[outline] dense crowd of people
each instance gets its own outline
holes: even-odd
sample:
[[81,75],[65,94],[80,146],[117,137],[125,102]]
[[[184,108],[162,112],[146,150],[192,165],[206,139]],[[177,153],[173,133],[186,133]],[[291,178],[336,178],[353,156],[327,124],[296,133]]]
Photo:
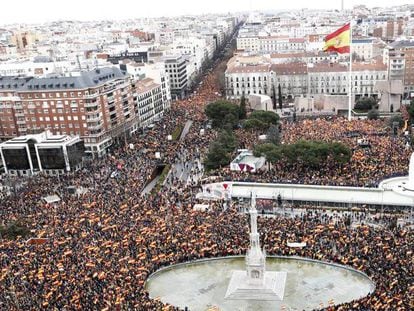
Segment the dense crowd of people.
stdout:
[[[260,182],[294,183],[307,184],[341,186],[376,187],[383,180],[391,177],[407,175],[409,159],[412,152],[411,147],[407,145],[407,138],[401,135],[392,136],[386,120],[354,120],[350,122],[344,118],[334,117],[329,117],[313,120],[303,120],[296,122],[282,122],[282,144],[294,143],[301,139],[331,142],[339,141],[347,145],[352,151],[352,157],[349,163],[343,165],[339,165],[333,161],[325,164],[318,168],[307,167],[305,163],[298,163],[290,164],[283,160],[274,164],[270,170],[266,169],[259,174],[254,174],[247,172],[230,172],[230,169],[217,171],[213,173],[222,176],[231,176],[232,180],[248,180]],[[238,129],[237,136],[243,147],[253,149],[261,132],[248,132]]]
[[[184,100],[177,101],[156,126],[142,134],[128,138],[128,145],[120,142],[107,157],[89,163],[83,170],[59,178],[38,176],[32,178],[16,193],[3,198],[0,205],[0,219],[4,224],[18,220],[30,228],[32,237],[45,239],[29,244],[23,237],[12,240],[0,238],[0,310],[38,310],[42,309],[77,310],[179,310],[150,297],[144,286],[149,275],[160,267],[201,258],[244,254],[248,246],[248,223],[245,215],[238,213],[236,206],[230,206],[224,213],[218,203],[212,203],[208,211],[194,211],[196,181],[188,183],[170,175],[166,183],[158,192],[141,196],[141,191],[152,177],[154,169],[160,162],[173,164],[200,158],[216,135],[214,131],[200,131],[207,120],[203,112],[205,104],[218,98],[214,72],[206,77],[196,93]],[[363,225],[354,228],[347,223],[345,217],[333,219],[321,213],[308,212],[292,218],[259,218],[259,230],[262,234],[264,244],[269,254],[306,257],[348,265],[364,272],[375,281],[376,289],[370,295],[357,301],[329,308],[333,310],[413,310],[413,237],[411,229],[398,227],[386,230]],[[384,175],[406,171],[408,152],[397,137],[393,140],[376,134],[383,124],[379,121],[354,121],[350,123],[339,119],[331,120],[302,121],[295,124],[284,124],[284,142],[290,142],[302,138],[346,141],[354,148],[353,159],[348,166],[319,172],[301,171],[301,167],[293,168],[276,167],[258,178],[288,180],[292,182],[311,182],[326,183],[333,179],[338,184],[364,185]],[[185,124],[188,119],[194,122],[184,139],[170,140],[166,139],[178,126]],[[345,133],[357,130],[371,142],[371,149],[359,149],[354,140]],[[53,193],[58,193],[62,201],[51,204],[46,204],[42,198]],[[308,245],[304,249],[288,248],[287,242],[305,241]],[[89,190],[82,194],[73,194],[68,191],[70,186]],[[223,170],[221,174],[231,174]]]

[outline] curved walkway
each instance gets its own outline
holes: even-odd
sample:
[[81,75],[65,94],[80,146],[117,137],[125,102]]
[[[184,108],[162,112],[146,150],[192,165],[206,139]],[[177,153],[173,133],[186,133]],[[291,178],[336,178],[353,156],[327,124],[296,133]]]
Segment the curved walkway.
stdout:
[[207,184],[203,186],[203,192],[197,196],[201,199],[219,199],[242,198],[250,198],[253,191],[258,199],[277,199],[279,193],[283,201],[302,201],[326,203],[338,203],[380,205],[412,207],[414,204],[414,197],[405,196],[397,193],[389,188],[368,188],[350,187],[328,186],[322,186],[295,184],[252,183],[248,182],[222,182],[218,183]]

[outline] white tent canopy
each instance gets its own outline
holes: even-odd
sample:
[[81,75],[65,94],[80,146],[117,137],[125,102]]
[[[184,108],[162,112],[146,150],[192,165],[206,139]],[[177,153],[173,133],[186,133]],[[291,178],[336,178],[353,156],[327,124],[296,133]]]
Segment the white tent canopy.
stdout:
[[59,196],[57,195],[48,195],[50,196],[43,197],[43,200],[48,204],[56,203],[60,201],[61,200]]

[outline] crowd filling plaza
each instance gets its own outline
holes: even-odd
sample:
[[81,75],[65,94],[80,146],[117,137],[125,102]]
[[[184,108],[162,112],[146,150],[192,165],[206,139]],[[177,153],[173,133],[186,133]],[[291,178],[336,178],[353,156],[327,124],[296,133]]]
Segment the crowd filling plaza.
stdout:
[[[57,178],[38,176],[28,179],[26,184],[15,193],[4,197],[0,204],[0,220],[5,224],[18,221],[29,227],[31,237],[48,239],[43,244],[27,243],[27,237],[8,238],[0,236],[0,310],[179,310],[156,299],[151,299],[145,289],[144,284],[149,275],[163,266],[204,258],[234,255],[244,255],[249,244],[247,216],[238,212],[238,208],[234,203],[224,212],[220,202],[212,203],[208,211],[194,211],[195,195],[200,187],[200,179],[181,180],[178,173],[170,175],[163,187],[143,196],[140,192],[153,176],[153,170],[160,161],[170,164],[201,159],[217,134],[213,129],[200,132],[207,120],[204,111],[205,105],[219,98],[217,81],[213,72],[207,76],[194,95],[173,104],[171,109],[155,127],[114,147],[107,157],[89,163],[83,170]],[[399,226],[385,227],[368,226],[361,218],[359,226],[351,226],[345,213],[335,218],[321,212],[304,211],[294,217],[259,217],[258,224],[267,253],[271,255],[299,256],[347,265],[366,273],[375,283],[375,291],[359,300],[340,305],[323,307],[329,310],[410,310],[414,309],[413,258],[413,239],[412,228]],[[403,135],[394,137],[386,133],[387,121],[354,120],[350,122],[337,116],[321,119],[282,123],[283,133],[282,141],[286,143],[304,139],[344,142],[352,148],[352,157],[349,163],[339,166],[331,166],[328,162],[322,169],[312,170],[298,164],[292,165],[275,164],[271,170],[255,174],[243,172],[232,172],[226,167],[207,174],[240,180],[246,179],[262,182],[282,182],[325,185],[374,186],[385,177],[407,174],[410,152]],[[257,133],[240,129],[236,133],[241,147],[250,147],[257,142]],[[185,124],[188,119],[194,122],[183,140],[167,140],[178,124]],[[357,142],[349,133],[360,132],[370,144],[370,148],[358,148]],[[48,205],[41,199],[57,191],[62,201]],[[74,195],[66,191],[69,186],[89,189],[84,194]],[[306,242],[306,247],[300,249],[287,247],[287,242]],[[201,167],[194,167],[190,175],[200,174]],[[384,222],[394,221],[391,215]],[[162,159],[155,158],[158,151]]]

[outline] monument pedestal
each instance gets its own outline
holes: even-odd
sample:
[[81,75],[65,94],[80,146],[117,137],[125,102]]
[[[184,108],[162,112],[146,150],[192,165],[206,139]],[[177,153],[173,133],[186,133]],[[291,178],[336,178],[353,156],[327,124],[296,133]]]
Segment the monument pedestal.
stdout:
[[285,272],[266,271],[264,275],[264,279],[262,284],[251,284],[250,279],[246,271],[237,270],[233,272],[225,297],[225,299],[240,300],[248,300],[271,301],[282,301],[284,295],[287,273]]
[[257,230],[257,213],[255,195],[252,194],[251,210],[249,210],[250,218],[250,225],[251,229],[250,236],[250,246],[247,252],[246,259],[246,271],[242,271],[238,270],[233,272],[225,297],[225,299],[234,300],[248,300],[271,301],[282,301],[284,295],[285,285],[287,273],[280,271],[266,271],[266,253],[260,249],[260,243],[259,234]]

